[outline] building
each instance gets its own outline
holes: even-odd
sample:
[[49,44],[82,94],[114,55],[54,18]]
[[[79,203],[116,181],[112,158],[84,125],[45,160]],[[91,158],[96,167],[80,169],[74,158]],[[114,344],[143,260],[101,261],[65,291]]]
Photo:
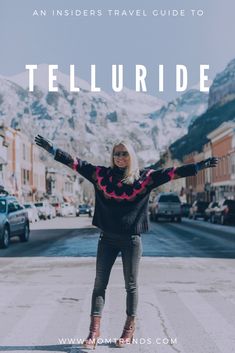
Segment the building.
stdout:
[[41,160],[39,154],[39,149],[36,145],[32,144],[31,145],[31,164],[32,170],[31,177],[32,175],[31,184],[32,197],[33,201],[39,200],[45,196],[46,192],[46,169],[45,165]]
[[65,167],[61,168],[46,168],[46,184],[47,196],[54,202],[64,202],[62,201],[70,202],[76,204],[81,201],[82,195],[82,191],[79,184],[79,178],[78,174],[68,170],[68,172]]
[[19,167],[19,160],[17,164],[16,161],[16,152],[19,148],[18,143],[19,145],[19,140],[17,137],[17,131],[11,128],[3,127],[3,130],[5,142],[7,146],[7,165],[5,171],[5,181],[4,188],[11,194],[17,196],[21,196],[20,185],[21,177],[21,173],[18,167]]
[[[0,129],[0,133],[1,145],[3,145],[4,149],[1,148],[1,152],[0,156],[4,154],[3,159],[6,163],[1,163],[0,169],[2,169],[2,173],[0,171],[0,176],[3,181],[4,187],[9,193],[18,197],[21,202],[30,201],[35,201],[40,196],[45,195],[46,190],[45,187],[45,165],[40,161],[38,153],[38,148],[32,144],[27,135],[25,135],[22,131],[2,126]],[[4,171],[3,169],[4,164]]]
[[[186,196],[187,202],[192,204],[195,200],[197,197],[197,180],[196,176],[192,176],[184,178],[185,180]],[[184,164],[188,164],[195,163],[195,152],[192,152],[192,153],[186,156],[184,156],[183,160]]]
[[215,190],[216,199],[218,200],[226,198],[231,198],[235,199],[235,122],[231,121],[222,124],[216,129],[207,136],[210,140],[211,144],[212,155],[218,157],[219,159],[218,167],[212,170],[212,178],[211,187]]
[[231,121],[222,124],[216,129],[207,135],[208,143],[203,146],[202,152],[198,153],[194,152],[189,155],[184,157],[184,163],[195,163],[213,156],[220,158],[217,168],[209,168],[198,172],[197,176],[186,177],[186,190],[188,202],[192,203],[194,200],[199,199],[210,202],[216,200],[218,201],[225,198],[231,198],[235,199],[235,122]]
[[21,197],[23,201],[32,201],[33,190],[32,189],[32,164],[31,143],[27,137],[21,131],[17,131],[15,135],[15,142],[16,146],[15,157],[16,176],[19,181],[19,185],[21,193]]
[[45,165],[52,164],[47,161],[43,162],[40,158],[40,148],[30,141],[29,137],[20,130],[16,130],[2,125],[0,128],[0,187],[5,189],[11,194],[16,196],[22,203],[30,201],[37,201],[48,197],[61,202],[66,201],[76,203],[84,199],[84,189],[80,186],[82,178],[67,167],[61,165],[61,168],[50,168]]
[[[208,169],[204,169],[204,179],[205,187],[204,185],[205,195],[205,200],[209,202],[215,200],[215,191],[212,185],[212,179],[213,169],[211,168],[206,168]],[[207,159],[212,157],[212,145],[210,140],[209,142],[204,145],[203,149],[204,155],[204,159]]]
[[7,145],[5,139],[4,131],[1,125],[0,127],[0,188],[3,189],[5,184],[6,184],[6,173],[7,173],[6,169],[7,165]]

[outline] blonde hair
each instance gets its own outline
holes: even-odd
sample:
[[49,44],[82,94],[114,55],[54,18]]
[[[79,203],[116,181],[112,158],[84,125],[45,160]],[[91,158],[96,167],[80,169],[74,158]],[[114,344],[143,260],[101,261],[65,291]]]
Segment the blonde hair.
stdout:
[[134,183],[135,180],[139,179],[140,175],[139,169],[139,165],[136,153],[135,153],[134,149],[130,143],[130,142],[124,140],[120,140],[115,142],[112,148],[111,157],[111,165],[112,169],[115,166],[114,161],[114,151],[117,146],[121,145],[125,147],[129,154],[130,160],[129,165],[126,169],[125,175],[123,179],[122,180],[123,183],[130,184]]

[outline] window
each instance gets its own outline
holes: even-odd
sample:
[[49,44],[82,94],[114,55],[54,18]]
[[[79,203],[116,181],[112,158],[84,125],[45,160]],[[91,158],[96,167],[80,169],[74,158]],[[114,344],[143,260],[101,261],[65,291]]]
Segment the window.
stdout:
[[231,173],[234,174],[235,174],[235,153],[233,153],[230,158]]
[[15,212],[16,210],[15,206],[14,201],[10,201],[8,205],[8,212]]
[[29,170],[23,169],[22,171],[22,175],[23,183],[24,185],[28,185],[29,184],[29,180],[30,174]]
[[6,201],[2,199],[1,201],[0,199],[0,213],[5,213],[6,211]]
[[16,210],[20,210],[21,208],[20,204],[16,201],[13,202],[15,209]]
[[159,202],[179,202],[180,204],[180,200],[178,196],[176,195],[162,195],[161,197],[160,195]]
[[23,159],[26,160],[26,147],[24,143],[23,144]]
[[27,170],[23,169],[23,184],[26,184],[26,180],[27,182],[26,177],[26,171]]
[[33,204],[37,207],[43,207],[43,203],[38,202],[40,203],[35,203]]

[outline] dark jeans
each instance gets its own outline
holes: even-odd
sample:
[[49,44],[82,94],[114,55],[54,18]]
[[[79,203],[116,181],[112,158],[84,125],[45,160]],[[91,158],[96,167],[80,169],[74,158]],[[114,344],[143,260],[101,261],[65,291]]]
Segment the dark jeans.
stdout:
[[101,232],[99,239],[96,263],[96,275],[94,287],[92,295],[92,300],[91,315],[97,315],[101,316],[103,307],[105,302],[105,293],[108,283],[112,267],[120,251],[121,253],[122,259],[126,293],[126,314],[130,316],[136,316],[136,312],[138,300],[137,283],[139,264],[142,253],[142,244],[141,235],[125,235],[109,234]]

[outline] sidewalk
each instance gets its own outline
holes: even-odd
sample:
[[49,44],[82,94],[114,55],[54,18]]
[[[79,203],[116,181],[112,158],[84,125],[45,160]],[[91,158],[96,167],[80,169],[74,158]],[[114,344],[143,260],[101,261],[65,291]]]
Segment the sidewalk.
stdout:
[[[126,348],[125,352],[198,353],[235,353],[235,260],[190,258],[145,258],[141,258],[141,264],[139,280],[139,301],[137,325],[134,344]],[[91,295],[95,272],[95,258],[73,258],[69,257],[51,258],[42,257],[30,258],[0,258],[1,279],[0,288],[0,351],[17,352],[84,352],[79,343],[88,333]],[[106,302],[103,314],[101,336],[96,352],[108,352],[115,346],[108,342],[120,336],[125,318],[125,292],[121,261],[119,257],[113,268],[106,296]]]

